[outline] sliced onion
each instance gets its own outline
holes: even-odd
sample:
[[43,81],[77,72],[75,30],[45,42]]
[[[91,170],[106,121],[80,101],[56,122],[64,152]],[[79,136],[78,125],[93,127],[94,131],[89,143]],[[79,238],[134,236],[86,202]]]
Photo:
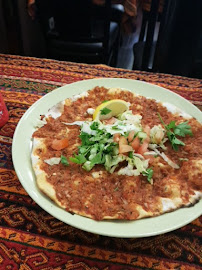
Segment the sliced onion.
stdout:
[[54,157],[49,159],[44,160],[45,164],[46,162],[47,164],[52,166],[53,165],[58,165],[60,162],[61,158]]
[[156,154],[156,152],[154,151],[147,151],[149,152],[145,152],[144,155],[151,155],[155,156]]
[[153,150],[166,161],[171,167],[175,169],[179,169],[180,168],[178,164],[175,163],[164,154],[166,153],[162,153],[156,149]]
[[143,160],[145,159],[141,154],[133,153],[133,155]]

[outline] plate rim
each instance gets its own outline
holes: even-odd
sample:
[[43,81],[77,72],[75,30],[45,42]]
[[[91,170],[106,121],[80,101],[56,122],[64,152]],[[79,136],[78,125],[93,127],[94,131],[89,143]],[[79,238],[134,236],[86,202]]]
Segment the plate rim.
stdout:
[[[74,90],[79,93],[86,91],[86,89],[79,92],[78,88],[83,86],[88,87],[89,84],[107,87],[111,86],[106,86],[114,83],[133,84],[141,88],[145,86],[151,88],[158,89],[182,101],[194,112],[194,116],[202,123],[202,112],[189,101],[181,96],[172,91],[161,86],[142,81],[122,78],[97,78],[93,79],[84,80],[65,85],[55,89],[42,97],[32,105],[30,107],[20,119],[17,126],[13,137],[12,150],[12,158],[15,171],[22,185],[28,194],[41,208],[54,217],[68,225],[88,232],[111,237],[127,238],[136,237],[136,238],[153,236],[172,231],[186,225],[201,215],[202,213],[195,215],[197,216],[190,215],[188,208],[182,208],[170,213],[166,213],[160,216],[147,218],[133,221],[96,221],[74,214],[73,222],[71,221],[72,215],[58,206],[38,190],[35,183],[33,183],[33,172],[27,172],[27,175],[32,175],[32,183],[35,187],[34,193],[30,191],[23,179],[25,175],[19,167],[19,157],[17,156],[18,148],[17,144],[19,141],[19,133],[24,125],[24,121],[32,117],[34,112],[37,116],[39,113],[35,110],[56,95],[56,91],[58,95],[57,98],[62,100],[66,88]],[[161,229],[152,232],[151,230],[144,233],[133,231],[136,229],[134,224],[132,232],[124,233],[126,232],[112,232],[107,230],[108,225],[120,224],[124,223],[124,225],[131,223],[144,223],[144,220],[148,220],[152,221],[164,219],[165,215],[173,216],[173,213],[182,212],[182,211],[189,214],[187,220],[177,224],[171,228]],[[202,206],[202,200],[201,200],[191,208],[193,209],[197,209],[198,205]],[[78,93],[68,93],[66,98],[67,98]],[[103,224],[103,229],[100,230],[100,226],[97,224]],[[67,217],[69,222],[63,217],[62,212],[66,218]],[[43,195],[44,200],[39,201]],[[88,90],[92,89],[92,86],[89,86]],[[125,89],[132,91],[129,89],[125,85]],[[58,208],[56,213],[52,211]],[[48,206],[43,203],[45,201],[48,205]],[[118,229],[123,226],[119,225]],[[88,225],[86,227],[86,220]],[[31,144],[31,141],[27,141]],[[37,191],[40,194],[36,194]],[[79,222],[76,225],[75,222]],[[27,143],[26,146],[28,148]]]

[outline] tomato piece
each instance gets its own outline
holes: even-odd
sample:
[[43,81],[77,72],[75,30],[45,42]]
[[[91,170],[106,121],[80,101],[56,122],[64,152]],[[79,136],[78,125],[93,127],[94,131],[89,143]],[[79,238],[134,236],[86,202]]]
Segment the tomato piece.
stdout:
[[150,128],[147,124],[144,128],[144,131],[149,137],[150,133]]
[[133,149],[133,151],[134,149],[136,153],[138,149],[139,149],[140,143],[139,137],[135,137],[132,142],[131,145]]
[[51,145],[52,149],[57,150],[61,150],[67,147],[68,145],[68,139],[66,138],[62,139],[59,139],[61,140],[55,139],[53,140]]
[[125,153],[129,152],[133,150],[131,146],[128,145],[128,143],[127,139],[123,136],[121,136],[119,140],[119,153]]
[[143,143],[144,144],[141,144],[137,151],[138,154],[144,155],[145,151],[146,153],[148,148],[149,143],[145,140]]
[[114,117],[112,117],[109,119],[104,120],[104,123],[108,125],[113,125],[116,121],[117,119]]
[[144,132],[147,134],[147,138],[145,139],[148,143],[150,140],[150,130],[151,130],[149,126],[147,124],[144,128]]
[[119,146],[119,152],[120,154],[125,153],[127,153],[133,151],[133,150],[132,146],[124,144],[120,145]]
[[130,131],[128,137],[128,142],[132,142],[134,138],[135,132],[136,131]]
[[113,136],[114,143],[115,142],[117,142],[118,143],[120,139],[121,136],[120,133],[115,133]]
[[128,143],[127,139],[123,136],[121,136],[119,140],[119,145],[128,145]]

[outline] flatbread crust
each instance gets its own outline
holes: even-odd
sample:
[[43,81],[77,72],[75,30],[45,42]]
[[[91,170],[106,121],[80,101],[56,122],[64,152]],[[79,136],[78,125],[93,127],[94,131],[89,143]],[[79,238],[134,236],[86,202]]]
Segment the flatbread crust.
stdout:
[[[163,105],[154,101],[134,94],[128,91],[117,89],[96,88],[92,90],[64,101],[51,108],[39,125],[33,135],[33,146],[31,156],[33,169],[35,173],[38,188],[59,206],[72,213],[98,220],[107,219],[121,219],[132,220],[155,216],[181,208],[193,205],[202,198],[202,153],[199,146],[202,140],[201,135],[202,128],[199,122],[179,110],[175,110],[174,114],[170,113]],[[195,138],[185,138],[186,143],[186,147],[183,147],[182,156],[190,154],[189,161],[185,161],[181,162],[181,167],[177,170],[172,168],[159,157],[156,158],[152,165],[154,169],[154,185],[149,184],[145,179],[139,177],[118,175],[116,172],[109,174],[104,168],[98,165],[92,171],[88,172],[84,171],[79,164],[70,164],[70,166],[66,167],[60,163],[50,165],[45,162],[53,157],[59,159],[61,155],[72,156],[80,143],[78,126],[67,127],[62,122],[69,122],[89,120],[93,117],[86,113],[88,108],[96,108],[101,102],[110,97],[111,99],[120,98],[127,101],[136,101],[135,112],[144,114],[144,111],[151,112],[151,117],[143,118],[145,123],[152,122],[157,109],[165,116],[174,118],[176,120],[189,120],[194,132]],[[53,151],[50,146],[51,141],[55,138],[62,139],[65,135],[71,142],[66,150]],[[168,155],[172,152],[169,147]]]

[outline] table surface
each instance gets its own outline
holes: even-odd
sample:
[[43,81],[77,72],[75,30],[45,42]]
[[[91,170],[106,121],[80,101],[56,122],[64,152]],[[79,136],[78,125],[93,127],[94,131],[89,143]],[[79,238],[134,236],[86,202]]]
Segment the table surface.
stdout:
[[188,269],[201,269],[202,257],[201,246],[202,232],[202,218],[200,217],[189,224],[177,230],[164,234],[152,237],[135,239],[135,238],[126,239],[107,237],[86,232],[72,227],[54,218],[39,207],[28,195],[21,185],[13,168],[11,152],[13,134],[20,118],[29,107],[42,96],[60,86],[82,80],[97,78],[108,78],[112,77],[123,78],[145,81],[167,88],[189,100],[198,107],[202,108],[202,80],[164,74],[158,74],[113,68],[103,65],[89,65],[43,59],[6,55],[0,55],[0,89],[8,108],[10,117],[8,122],[0,131],[0,253],[0,269],[46,270],[81,269],[91,270],[104,269]]

